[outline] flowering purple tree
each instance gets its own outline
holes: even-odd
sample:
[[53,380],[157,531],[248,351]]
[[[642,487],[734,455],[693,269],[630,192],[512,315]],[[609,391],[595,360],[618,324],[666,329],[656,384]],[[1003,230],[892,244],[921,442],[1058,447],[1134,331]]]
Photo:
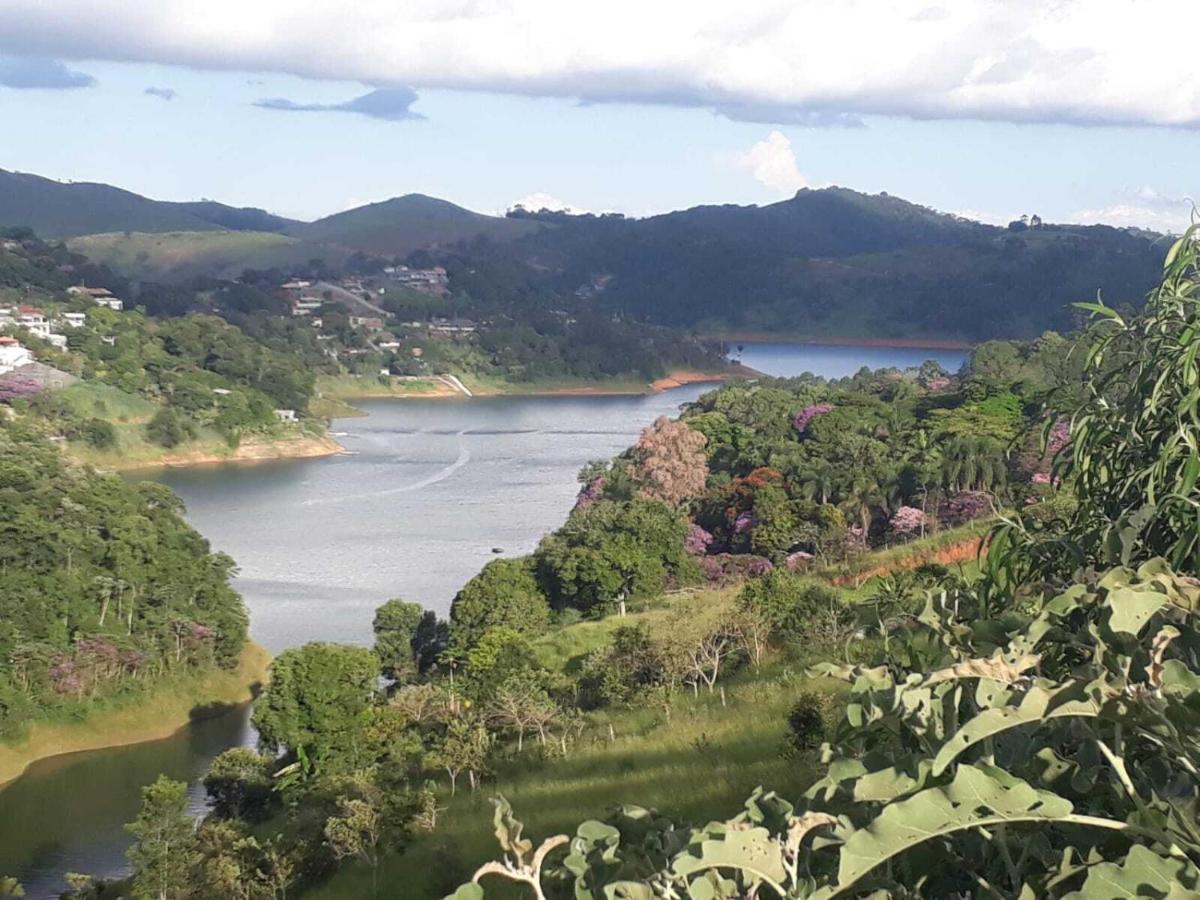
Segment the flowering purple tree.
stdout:
[[0,377],[0,402],[9,402],[13,400],[29,398],[41,392],[43,388],[39,383],[30,379],[11,375]]
[[990,495],[980,491],[963,491],[953,495],[946,504],[941,516],[942,520],[953,525],[962,524],[972,520],[989,516],[993,513],[993,503]]
[[833,410],[834,406],[828,403],[820,403],[807,406],[796,413],[793,419],[793,426],[798,433],[804,433],[812,420],[818,416],[823,415]]
[[923,533],[926,523],[926,514],[918,508],[909,506],[901,506],[896,510],[889,523],[891,530],[897,535],[907,538],[915,534]]
[[788,570],[794,571],[806,568],[810,565],[815,558],[813,554],[805,551],[795,551],[787,556],[785,560],[785,565]]
[[712,534],[700,526],[692,523],[684,542],[684,548],[687,553],[696,556],[702,556],[706,555],[714,539]]
[[592,504],[602,496],[607,480],[605,476],[598,476],[586,484],[578,493],[574,507],[575,510],[581,510]]

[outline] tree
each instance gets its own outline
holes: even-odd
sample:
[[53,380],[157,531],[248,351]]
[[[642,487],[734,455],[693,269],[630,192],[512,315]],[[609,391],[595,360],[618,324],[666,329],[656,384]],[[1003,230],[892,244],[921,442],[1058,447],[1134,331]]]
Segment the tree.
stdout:
[[255,820],[263,817],[267,814],[272,796],[273,761],[248,748],[234,747],[223,752],[214,759],[202,781],[214,815],[225,818]]
[[535,580],[532,562],[527,559],[500,559],[489,562],[478,575],[471,579],[456,596],[451,606],[450,621],[451,640],[458,647],[469,648],[491,628],[506,627],[524,634],[535,635],[542,633],[549,624],[550,611],[547,599]]
[[598,501],[572,514],[565,526],[539,544],[536,557],[538,567],[550,587],[555,606],[576,608],[584,612],[603,613],[614,607],[623,614],[629,600],[651,596],[662,591],[668,575],[683,573],[691,563],[683,548],[687,527],[683,518],[662,503],[643,499],[628,502]]
[[147,436],[155,443],[165,448],[173,448],[195,436],[194,428],[188,420],[170,407],[163,407],[153,416],[146,426]]
[[1142,312],[1127,319],[1103,304],[1078,304],[1096,319],[1086,342],[1083,398],[1069,410],[1069,421],[1047,420],[1044,437],[1048,456],[1057,438],[1059,452],[1053,454],[1053,477],[1071,491],[1077,502],[1065,526],[1041,523],[1033,516],[1002,526],[993,540],[994,553],[1009,567],[1029,568],[1043,576],[1063,577],[1082,565],[1129,565],[1161,556],[1188,570],[1200,570],[1200,521],[1195,513],[1200,502],[1200,455],[1197,451],[1196,400],[1196,329],[1200,323],[1200,226],[1192,225],[1168,252],[1160,284],[1151,294]]
[[502,626],[488,630],[465,655],[461,684],[463,692],[475,702],[486,702],[494,695],[498,687],[513,677],[541,670],[528,639],[512,628]]
[[350,771],[360,768],[369,749],[363,733],[364,715],[374,704],[380,661],[373,651],[365,648],[325,643],[311,643],[302,647],[286,650],[273,660],[269,684],[255,705],[253,719],[262,746],[274,752],[302,753],[318,771]]
[[648,499],[661,501],[669,506],[678,507],[704,492],[708,472],[706,456],[704,450],[707,440],[703,434],[690,428],[686,422],[659,416],[652,425],[644,429],[631,451],[630,476],[640,485],[639,493]]
[[670,614],[655,632],[656,642],[661,649],[666,677],[678,683],[691,685],[695,693],[702,682],[711,693],[721,672],[722,664],[739,649],[734,621],[735,611],[731,602],[718,600],[694,600],[680,601],[673,606]]
[[377,608],[373,623],[375,639],[375,651],[380,660],[382,674],[397,684],[411,680],[418,674],[419,666],[415,645],[418,631],[425,616],[425,611],[418,603],[409,603],[399,599],[392,599]]
[[379,847],[383,832],[383,818],[376,804],[369,799],[359,798],[341,798],[338,803],[338,812],[327,819],[324,828],[325,837],[335,856],[339,860],[351,857],[359,858],[372,867],[373,896],[377,895],[377,875],[379,859]]
[[142,790],[142,801],[136,820],[126,827],[135,840],[126,853],[133,870],[132,886],[135,896],[169,900],[188,897],[188,873],[195,847],[194,826],[186,811],[188,785],[160,776],[155,782]]
[[460,717],[451,721],[440,741],[429,756],[429,764],[446,771],[450,779],[452,796],[456,793],[457,779],[464,771],[469,774],[472,792],[475,788],[479,775],[487,771],[491,745],[491,736],[481,720],[470,717]]
[[518,738],[518,753],[523,749],[523,737],[529,730],[537,731],[541,743],[545,743],[546,730],[558,716],[559,710],[547,692],[540,678],[534,672],[526,671],[509,676],[494,693],[488,708],[488,717],[491,722],[503,728],[510,728],[516,731]]

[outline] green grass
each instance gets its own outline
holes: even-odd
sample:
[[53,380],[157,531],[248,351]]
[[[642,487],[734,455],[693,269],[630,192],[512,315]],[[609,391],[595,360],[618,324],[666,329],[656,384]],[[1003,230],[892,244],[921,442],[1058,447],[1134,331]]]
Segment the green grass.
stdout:
[[152,417],[159,407],[153,402],[106,384],[94,382],[79,382],[62,390],[59,395],[78,416],[106,419],[115,425],[144,423]]
[[231,670],[215,669],[199,672],[190,671],[169,676],[148,689],[97,701],[84,718],[47,719],[33,722],[23,739],[11,742],[0,741],[0,785],[16,777],[33,761],[61,754],[117,746],[164,738],[185,725],[202,710],[213,712],[250,701],[260,686],[266,682],[271,657],[268,651],[253,642],[246,642],[237,667]]
[[119,232],[87,235],[69,240],[68,247],[96,261],[106,263],[123,275],[158,280],[179,280],[198,274],[209,274],[219,277],[237,277],[246,268],[284,267],[319,256],[336,265],[348,253],[343,249],[321,246],[289,236],[267,232],[206,230],[153,233],[137,232]]
[[[798,694],[808,689],[836,695],[846,688],[834,680],[809,678],[805,673],[810,663],[840,655],[840,651],[806,648],[817,656],[785,655],[766,662],[758,669],[744,668],[723,680],[726,706],[718,693],[678,694],[668,721],[665,710],[654,702],[636,709],[612,708],[589,713],[585,735],[565,758],[528,744],[521,758],[512,753],[497,768],[494,778],[473,794],[464,788],[452,798],[440,778],[444,812],[434,833],[418,835],[402,853],[384,859],[378,874],[379,897],[412,900],[440,898],[498,852],[491,826],[490,798],[500,793],[510,801],[535,843],[548,835],[571,832],[586,818],[602,818],[613,806],[626,803],[655,808],[672,818],[698,824],[735,815],[754,788],[762,785],[794,800],[813,779],[817,767],[812,757],[785,759],[786,717]],[[551,670],[572,672],[589,652],[607,644],[620,625],[654,621],[667,613],[676,596],[668,596],[622,619],[614,616],[560,627],[533,642],[537,660]],[[893,565],[981,535],[990,523],[978,522],[902,546],[869,554],[859,564],[863,572],[878,564]],[[307,891],[304,896],[332,900],[371,896],[372,872],[363,865],[343,866],[329,882]],[[503,882],[487,881],[487,900],[532,897]],[[850,602],[869,595],[871,584],[840,588]],[[739,584],[700,593],[717,598],[740,590]],[[965,561],[963,571],[969,574],[976,566]],[[828,583],[817,573],[812,580]]]
[[[677,819],[698,824],[736,814],[749,794],[760,784],[794,799],[814,778],[812,761],[783,758],[787,714],[797,694],[806,689],[836,690],[835,683],[809,681],[798,661],[766,663],[759,671],[744,671],[725,681],[726,707],[718,694],[682,695],[675,703],[669,723],[660,707],[592,713],[589,729],[568,756],[539,757],[540,748],[527,746],[524,757],[500,765],[495,779],[473,795],[467,789],[441,799],[446,809],[435,833],[419,836],[402,854],[384,859],[379,874],[379,897],[409,900],[440,898],[481,863],[497,856],[489,799],[499,793],[509,799],[535,841],[554,833],[571,833],[584,818],[602,818],[613,806],[625,803],[652,807]],[[357,865],[343,868],[331,881],[304,894],[326,900],[371,896],[371,872]],[[530,896],[492,882],[486,886],[488,899]]]

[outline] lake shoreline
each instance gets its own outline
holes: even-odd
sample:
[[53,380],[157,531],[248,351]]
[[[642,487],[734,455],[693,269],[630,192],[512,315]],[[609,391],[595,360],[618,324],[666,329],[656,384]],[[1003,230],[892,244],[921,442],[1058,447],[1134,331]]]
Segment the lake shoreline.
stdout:
[[345,448],[328,433],[263,440],[248,440],[227,451],[206,449],[185,450],[177,453],[165,452],[157,457],[145,459],[85,461],[97,468],[109,471],[127,472],[168,468],[187,468],[231,463],[248,464],[286,460],[313,459],[334,456],[345,452]]
[[[672,370],[662,377],[649,382],[614,380],[599,380],[557,385],[508,383],[501,385],[470,380],[466,382],[473,398],[492,397],[528,397],[581,396],[614,397],[647,396],[690,384],[705,383],[718,384],[736,380],[763,377],[761,373],[739,363],[719,371],[704,371],[681,369]],[[394,399],[472,399],[431,375],[428,379],[394,379],[386,385],[380,384],[377,378],[364,379],[365,383],[349,382],[343,378],[323,391],[321,395],[339,401]]]
[[833,346],[840,347],[943,350],[973,350],[979,343],[958,339],[918,338],[815,337],[752,331],[734,331],[706,335],[703,337],[728,342],[797,344],[807,346]]
[[[201,719],[225,714],[252,701],[267,678],[272,655],[264,647],[248,640],[239,658],[238,666],[230,671],[213,671],[181,684],[167,684],[136,697],[127,705],[94,714],[79,722],[33,722],[28,735],[18,744],[0,743],[0,790],[23,775],[34,764],[45,760],[81,753],[126,746],[165,739]],[[197,711],[210,706],[218,709],[206,715]]]

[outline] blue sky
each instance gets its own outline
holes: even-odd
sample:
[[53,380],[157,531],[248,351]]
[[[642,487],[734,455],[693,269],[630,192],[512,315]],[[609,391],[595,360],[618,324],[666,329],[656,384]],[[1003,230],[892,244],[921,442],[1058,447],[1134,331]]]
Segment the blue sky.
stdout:
[[[1119,76],[1129,54],[1110,63],[1101,37],[1088,52],[1029,53],[1029,28],[1013,27],[1004,56],[983,43],[942,85],[906,58],[854,86],[810,88],[806,73],[759,62],[726,45],[742,23],[727,21],[695,25],[716,47],[729,55],[711,74],[676,54],[664,64],[658,47],[623,47],[613,60],[584,40],[574,53],[601,55],[583,68],[559,56],[526,67],[468,49],[489,32],[470,32],[459,66],[408,63],[391,79],[368,67],[271,39],[240,48],[185,30],[188,3],[161,0],[174,20],[171,41],[139,37],[136,29],[113,31],[102,59],[85,32],[63,33],[32,14],[22,20],[21,0],[0,0],[0,9],[12,3],[17,27],[0,39],[0,167],[67,180],[103,181],[162,199],[212,198],[307,219],[410,191],[430,194],[494,214],[531,195],[544,195],[576,208],[642,215],[704,203],[768,203],[788,196],[798,187],[838,184],[869,192],[886,191],[923,204],[992,221],[1034,211],[1047,219],[1180,228],[1189,219],[1188,197],[1200,197],[1200,82],[1185,69],[1178,78],[1194,80],[1160,103],[1157,83],[1093,92],[1076,77],[1079,60],[1100,58]],[[963,81],[989,51],[992,66],[1022,67],[1003,96],[988,94],[996,77]],[[996,9],[990,6],[960,32],[973,35]],[[906,22],[945,19],[922,6]],[[963,107],[964,85],[987,95]],[[484,30],[508,27],[504,17],[481,19]]]

